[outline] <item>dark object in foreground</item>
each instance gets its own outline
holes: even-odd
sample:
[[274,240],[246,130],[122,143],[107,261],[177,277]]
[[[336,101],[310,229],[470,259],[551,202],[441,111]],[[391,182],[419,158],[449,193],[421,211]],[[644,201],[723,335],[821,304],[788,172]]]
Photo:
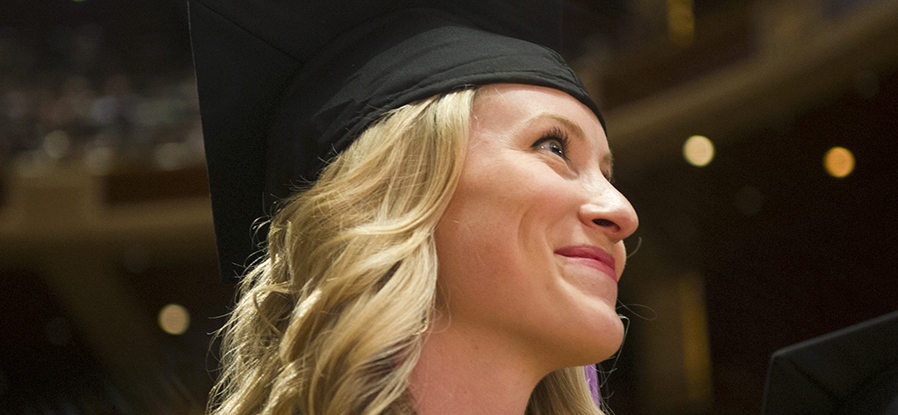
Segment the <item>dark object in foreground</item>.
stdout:
[[772,355],[769,368],[762,411],[762,415],[830,414],[834,415],[849,414],[898,415],[898,311],[781,349]]

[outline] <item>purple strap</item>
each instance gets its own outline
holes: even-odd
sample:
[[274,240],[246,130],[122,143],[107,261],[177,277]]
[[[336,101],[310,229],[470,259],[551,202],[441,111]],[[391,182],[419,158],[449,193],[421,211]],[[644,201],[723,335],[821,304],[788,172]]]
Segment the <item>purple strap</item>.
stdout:
[[595,365],[588,365],[584,367],[587,382],[594,401],[598,407],[600,405],[600,401],[598,379],[597,370]]

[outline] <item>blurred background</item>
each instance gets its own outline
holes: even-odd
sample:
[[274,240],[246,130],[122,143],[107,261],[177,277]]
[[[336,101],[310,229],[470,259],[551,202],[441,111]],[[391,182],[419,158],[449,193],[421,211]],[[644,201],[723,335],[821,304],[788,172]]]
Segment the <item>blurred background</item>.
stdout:
[[[769,356],[777,349],[898,309],[898,275],[893,266],[898,229],[893,211],[898,198],[898,3],[892,0],[566,0],[566,55],[603,108],[616,161],[617,185],[640,212],[641,228],[627,243],[632,255],[620,287],[621,314],[628,318],[629,334],[619,355],[602,365],[608,376],[602,392],[616,414],[758,414]],[[233,298],[233,287],[219,283],[185,7],[183,0],[32,0],[5,5],[0,20],[0,371],[0,414],[202,414],[217,365],[216,347],[209,342]]]

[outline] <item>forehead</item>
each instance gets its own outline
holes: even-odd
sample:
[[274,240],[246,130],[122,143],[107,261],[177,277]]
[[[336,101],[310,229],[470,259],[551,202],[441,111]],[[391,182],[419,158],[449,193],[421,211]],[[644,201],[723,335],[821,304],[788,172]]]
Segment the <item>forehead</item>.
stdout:
[[581,130],[586,137],[605,141],[605,132],[596,115],[578,100],[563,92],[552,88],[518,84],[492,84],[480,88],[474,103],[474,129],[494,129],[505,130],[525,124],[547,119],[555,120],[572,128]]

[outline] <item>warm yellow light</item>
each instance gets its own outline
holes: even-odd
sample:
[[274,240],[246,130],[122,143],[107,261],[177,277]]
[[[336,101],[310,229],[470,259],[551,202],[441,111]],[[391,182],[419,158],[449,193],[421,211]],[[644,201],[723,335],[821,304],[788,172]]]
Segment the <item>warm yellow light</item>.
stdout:
[[824,166],[827,172],[832,176],[838,178],[843,178],[852,173],[855,167],[855,158],[851,151],[841,147],[833,147],[824,155]]
[[161,309],[158,316],[158,322],[162,330],[173,335],[181,335],[189,328],[190,322],[190,316],[188,311],[183,306],[176,304],[168,304]]
[[713,159],[715,154],[715,149],[713,143],[706,137],[698,135],[695,135],[686,140],[683,146],[683,153],[684,157],[689,164],[699,167],[707,166]]
[[693,403],[708,403],[711,399],[712,379],[711,370],[710,345],[708,330],[706,304],[703,279],[698,273],[690,272],[680,278],[677,284],[680,304],[680,313],[682,327],[683,367],[686,380],[686,398]]
[[669,40],[677,46],[685,47],[691,45],[694,39],[695,25],[694,6],[692,0],[667,0]]

